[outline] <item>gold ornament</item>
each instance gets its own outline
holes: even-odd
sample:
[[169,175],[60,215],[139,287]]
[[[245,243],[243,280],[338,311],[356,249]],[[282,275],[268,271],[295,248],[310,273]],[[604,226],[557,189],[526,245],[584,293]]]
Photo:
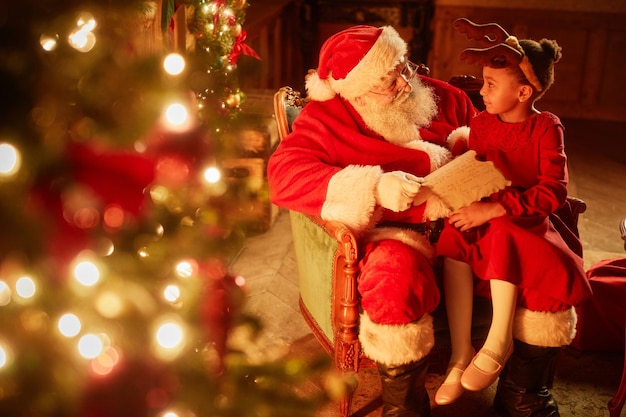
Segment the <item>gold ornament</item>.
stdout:
[[239,94],[230,94],[226,99],[225,101],[227,105],[231,108],[233,108],[239,105],[241,101],[241,98]]

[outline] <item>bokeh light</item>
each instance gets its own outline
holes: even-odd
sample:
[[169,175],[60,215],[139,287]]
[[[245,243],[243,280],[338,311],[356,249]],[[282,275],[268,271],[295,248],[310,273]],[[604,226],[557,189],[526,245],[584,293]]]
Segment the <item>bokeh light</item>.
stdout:
[[23,276],[18,279],[15,284],[15,288],[17,295],[24,299],[29,299],[35,296],[36,290],[36,285],[33,279],[27,276]]
[[91,369],[96,375],[103,376],[108,375],[115,367],[120,361],[120,354],[116,348],[110,346],[103,349],[103,353],[99,355],[91,361]]
[[160,326],[157,331],[156,338],[159,345],[165,348],[170,349],[175,348],[181,344],[183,340],[183,332],[181,326],[176,323],[171,322],[167,322]]
[[196,273],[197,269],[197,262],[193,260],[187,260],[179,262],[176,266],[176,274],[181,278],[188,278],[192,276]]
[[206,182],[213,184],[218,182],[221,178],[221,174],[218,168],[214,167],[210,167],[206,169],[205,169],[203,177]]
[[93,286],[99,281],[100,277],[100,272],[97,267],[93,262],[87,261],[81,261],[75,266],[74,271],[74,276],[76,280],[80,283],[85,286]]
[[68,42],[72,47],[81,52],[89,52],[95,45],[96,41],[96,37],[93,31],[97,24],[93,16],[89,13],[84,12],[80,14],[77,20],[77,28],[68,37]]
[[11,364],[12,360],[12,352],[8,345],[4,342],[0,340],[0,370],[1,370],[7,367]]
[[0,176],[10,176],[14,174],[19,170],[21,163],[21,156],[18,150],[14,146],[7,143],[0,143]]
[[0,306],[5,306],[9,304],[11,300],[11,290],[8,284],[4,281],[0,280]]
[[177,302],[180,298],[181,293],[179,287],[175,285],[167,285],[163,292],[163,297],[164,297],[166,301],[173,303]]
[[181,127],[185,125],[189,122],[189,116],[187,108],[183,104],[179,103],[175,103],[168,106],[165,112],[165,118],[170,127]]
[[171,54],[167,55],[163,62],[163,66],[166,72],[171,75],[177,75],[183,72],[185,67],[185,61],[181,54],[175,53]]
[[60,317],[58,321],[57,326],[61,334],[66,337],[70,338],[75,336],[79,334],[82,327],[80,319],[75,315],[70,313],[66,313]]
[[79,339],[78,344],[78,350],[80,354],[83,358],[89,359],[93,359],[99,356],[103,352],[104,348],[104,344],[102,338],[95,334],[90,333],[83,336]]
[[50,52],[56,49],[58,45],[58,35],[50,35],[42,34],[40,37],[40,44],[45,51]]

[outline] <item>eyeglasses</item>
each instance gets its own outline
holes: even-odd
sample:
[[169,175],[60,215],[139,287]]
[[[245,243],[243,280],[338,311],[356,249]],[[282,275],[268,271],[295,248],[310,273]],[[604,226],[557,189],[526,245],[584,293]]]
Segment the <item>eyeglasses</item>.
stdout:
[[[371,93],[387,97],[395,100],[406,86],[407,84],[412,91],[411,81],[414,79],[418,72],[418,65],[408,60],[401,62],[393,71],[396,75],[389,78],[379,86],[380,91],[369,90]],[[401,78],[405,82],[405,86],[402,89],[398,90],[398,79]]]

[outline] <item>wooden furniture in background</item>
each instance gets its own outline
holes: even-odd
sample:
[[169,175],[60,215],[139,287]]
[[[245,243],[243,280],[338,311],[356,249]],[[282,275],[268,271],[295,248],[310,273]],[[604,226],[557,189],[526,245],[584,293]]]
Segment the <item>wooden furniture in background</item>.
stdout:
[[248,57],[240,57],[238,64],[238,71],[242,90],[246,91],[250,89],[269,89],[276,90],[286,84],[303,87],[305,71],[303,64],[303,51],[304,35],[301,16],[302,8],[300,0],[256,0],[251,2],[246,12],[246,17],[243,27],[247,34],[246,43],[260,55],[261,61]]
[[[427,62],[434,78],[447,79],[459,74],[470,74],[481,77],[480,68],[462,62],[458,56],[462,50],[476,45],[454,30],[452,22],[462,16],[478,23],[496,22],[520,39],[527,38],[538,40],[545,38],[555,39],[563,49],[563,57],[556,67],[556,82],[538,104],[539,109],[552,111],[562,118],[574,118],[619,121],[626,121],[626,79],[623,75],[623,69],[626,65],[626,56],[623,52],[626,45],[626,2],[614,2],[602,9],[590,1],[581,1],[575,5],[549,1],[533,3],[530,7],[522,1],[511,1],[499,7],[486,7],[487,1],[460,0],[454,1],[449,0],[437,2],[432,23],[433,41]],[[595,3],[608,4],[606,0]],[[576,5],[579,10],[571,10]]]
[[363,0],[309,0],[311,11],[310,17],[313,24],[309,25],[314,29],[315,44],[312,51],[314,59],[313,64],[317,63],[317,56],[323,42],[332,35],[351,26],[364,24],[376,26],[392,25],[409,46],[409,58],[415,62],[425,62],[431,41],[430,22],[434,8],[434,0],[393,0],[385,1]]

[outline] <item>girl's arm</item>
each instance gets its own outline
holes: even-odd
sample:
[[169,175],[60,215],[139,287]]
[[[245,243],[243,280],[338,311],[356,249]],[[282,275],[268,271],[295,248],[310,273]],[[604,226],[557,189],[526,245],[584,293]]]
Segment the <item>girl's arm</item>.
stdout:
[[539,153],[537,183],[525,189],[526,190],[510,187],[498,193],[495,197],[502,205],[508,214],[533,216],[531,215],[548,216],[562,206],[567,197],[567,183],[568,179],[567,166],[567,160],[564,150],[564,137],[561,123],[550,125],[539,139]]

